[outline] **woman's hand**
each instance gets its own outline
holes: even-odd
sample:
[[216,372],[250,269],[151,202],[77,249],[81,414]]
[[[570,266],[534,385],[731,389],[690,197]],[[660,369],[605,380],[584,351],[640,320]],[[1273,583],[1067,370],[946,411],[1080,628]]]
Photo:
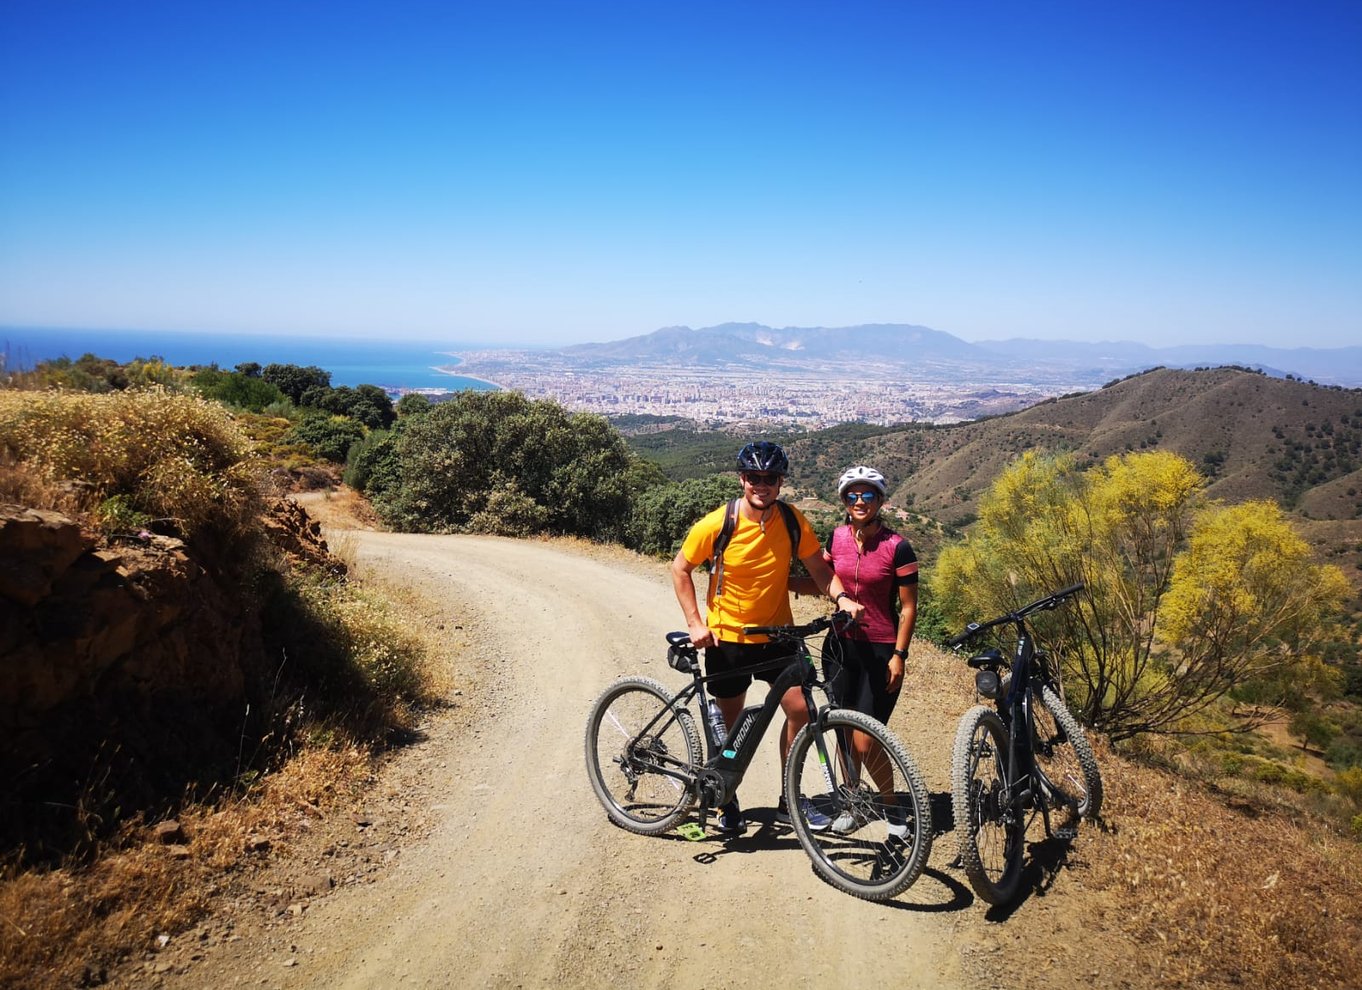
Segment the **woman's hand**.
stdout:
[[886,688],[889,693],[895,693],[900,689],[905,671],[905,661],[896,655],[892,655],[887,666],[887,675]]
[[853,621],[857,620],[865,612],[865,606],[846,595],[842,595],[837,599],[836,608],[848,614]]

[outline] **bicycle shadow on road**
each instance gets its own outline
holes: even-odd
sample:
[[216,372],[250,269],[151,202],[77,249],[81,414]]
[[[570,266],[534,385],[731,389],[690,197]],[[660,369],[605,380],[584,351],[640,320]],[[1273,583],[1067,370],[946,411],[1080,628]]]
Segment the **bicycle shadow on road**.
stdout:
[[[776,809],[755,808],[745,811],[749,824],[747,833],[730,836],[714,832],[695,843],[704,847],[692,856],[693,861],[702,865],[713,865],[726,856],[783,851],[802,851],[793,829],[775,820]],[[910,889],[890,900],[876,903],[898,910],[919,913],[942,913],[964,910],[975,901],[967,886],[944,872],[928,866]],[[671,841],[684,842],[690,841],[680,834],[670,833],[658,837]],[[843,896],[847,895],[819,877],[831,890]],[[937,820],[934,807],[934,835],[942,834],[935,826]]]
[[1051,889],[1068,862],[1069,855],[1073,848],[1073,839],[1050,837],[1028,844],[1027,855],[1020,879],[1019,895],[1009,904],[990,907],[984,916],[988,921],[999,922],[1008,920],[1023,905],[1033,897],[1046,895]]

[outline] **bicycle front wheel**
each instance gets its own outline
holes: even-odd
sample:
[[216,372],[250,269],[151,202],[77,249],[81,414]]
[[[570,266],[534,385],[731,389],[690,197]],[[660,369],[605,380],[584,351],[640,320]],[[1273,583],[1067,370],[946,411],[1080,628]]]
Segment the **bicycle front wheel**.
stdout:
[[1012,801],[1007,772],[1007,732],[1000,717],[987,706],[975,706],[963,716],[958,728],[952,758],[952,793],[955,830],[958,837],[960,862],[975,893],[992,906],[1007,903],[1015,896],[1020,885],[1026,823],[1023,811]]
[[791,802],[802,806],[791,811],[791,824],[816,873],[839,890],[870,901],[886,901],[906,889],[920,876],[930,854],[932,831],[928,793],[920,772],[900,742],[879,721],[853,710],[832,709],[823,714],[822,725],[807,724],[793,740],[785,770],[785,792]]
[[631,831],[642,834],[659,834],[671,828],[682,818],[691,800],[690,783],[701,758],[700,741],[692,715],[685,708],[671,706],[671,696],[660,682],[644,677],[626,677],[611,683],[593,704],[587,723],[585,741],[587,769],[592,788],[612,821]]
[[1044,779],[1052,801],[1071,810],[1077,818],[1095,819],[1100,812],[1103,793],[1101,777],[1095,755],[1079,723],[1054,691],[1046,685],[1039,694],[1040,705],[1032,704],[1036,765]]

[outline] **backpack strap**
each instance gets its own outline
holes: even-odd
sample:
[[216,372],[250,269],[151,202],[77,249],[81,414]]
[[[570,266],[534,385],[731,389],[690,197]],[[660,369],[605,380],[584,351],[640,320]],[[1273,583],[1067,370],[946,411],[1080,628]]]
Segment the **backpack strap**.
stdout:
[[[715,598],[721,597],[723,590],[723,554],[730,541],[737,524],[739,509],[739,499],[734,499],[729,501],[726,507],[723,525],[713,544],[712,555],[712,567],[715,585]],[[777,499],[775,504],[785,523],[791,543],[791,563],[797,558],[797,552],[800,536],[800,528],[794,509],[783,500]]]
[[723,553],[730,541],[737,524],[739,500],[735,498],[728,502],[725,511],[724,521],[719,534],[715,538],[712,551],[712,568],[714,576],[716,599],[722,595],[723,587]]
[[794,509],[787,503],[777,498],[776,504],[785,522],[791,542],[791,565],[797,558],[797,552],[800,539],[800,527]]

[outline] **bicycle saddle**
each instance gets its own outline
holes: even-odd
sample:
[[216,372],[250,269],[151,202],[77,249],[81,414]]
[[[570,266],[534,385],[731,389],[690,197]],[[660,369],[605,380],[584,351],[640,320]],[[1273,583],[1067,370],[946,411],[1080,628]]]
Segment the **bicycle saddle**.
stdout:
[[1005,661],[1000,650],[996,648],[991,648],[967,659],[967,665],[974,669],[989,669],[996,670],[1005,665]]

